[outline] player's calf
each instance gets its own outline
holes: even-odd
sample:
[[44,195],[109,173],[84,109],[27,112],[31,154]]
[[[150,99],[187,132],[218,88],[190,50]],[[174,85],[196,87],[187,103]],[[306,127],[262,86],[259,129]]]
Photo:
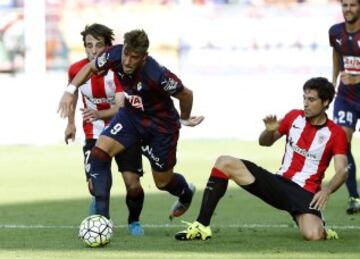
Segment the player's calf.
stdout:
[[109,155],[101,149],[94,147],[91,152],[91,155],[89,161],[88,172],[90,179],[92,188],[90,189],[91,193],[95,198],[95,213],[102,215],[109,218],[109,203],[110,191],[112,183],[111,170],[111,159]]

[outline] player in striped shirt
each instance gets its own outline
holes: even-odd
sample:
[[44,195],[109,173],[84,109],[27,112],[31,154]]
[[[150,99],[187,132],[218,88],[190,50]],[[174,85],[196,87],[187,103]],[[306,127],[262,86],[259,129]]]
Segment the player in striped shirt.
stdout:
[[[347,176],[347,145],[346,136],[342,128],[329,119],[325,113],[335,94],[334,86],[325,78],[312,78],[303,85],[304,97],[304,110],[291,110],[280,122],[275,116],[268,116],[264,118],[265,128],[259,138],[259,144],[263,146],[270,146],[282,136],[286,136],[286,145],[281,167],[277,173],[273,174],[249,161],[228,156],[219,156],[212,170],[204,193],[199,215],[196,221],[185,230],[177,233],[174,237],[179,240],[210,239],[212,234],[210,227],[210,221],[217,204],[225,193],[228,185],[228,179],[232,180],[247,191],[263,200],[267,203],[278,209],[286,211],[292,216],[299,228],[301,235],[307,240],[336,239],[337,235],[335,231],[329,229],[325,229],[321,211],[324,209],[331,194],[337,190],[344,182]],[[320,185],[332,157],[334,157],[335,175],[328,184]]]
[[349,144],[349,151],[347,155],[349,166],[349,175],[346,184],[349,194],[349,206],[347,210],[347,214],[352,214],[360,211],[360,200],[357,188],[355,160],[351,151],[351,140],[356,127],[357,122],[360,118],[360,0],[341,0],[342,10],[345,22],[333,25],[329,31],[329,36],[330,44],[333,49],[333,84],[337,86],[337,80],[340,74],[340,78],[337,90],[337,95],[334,102],[334,112],[333,110],[334,121],[343,128],[346,133]]
[[[105,74],[93,75],[83,84],[79,88],[84,108],[82,108],[83,122],[83,128],[85,135],[85,144],[83,148],[85,170],[90,192],[92,192],[92,183],[91,176],[88,171],[90,153],[101,133],[111,118],[123,104],[121,97],[122,88],[114,72],[109,71]],[[143,189],[140,183],[140,178],[143,174],[142,167],[141,148],[139,143],[123,153],[115,156],[115,160],[123,177],[127,192],[126,197],[126,202],[129,212],[128,221],[130,233],[135,236],[143,235],[144,231],[139,221],[144,199],[144,194]],[[100,24],[93,24],[84,28],[81,33],[87,57],[71,65],[68,72],[69,83],[80,70],[106,48],[112,46],[113,36],[113,31],[109,28]],[[75,122],[75,110],[78,97],[78,93],[76,92],[72,111],[69,115],[68,120],[68,124],[65,131],[65,141],[67,144],[69,139],[74,140],[76,131]],[[89,207],[89,214],[95,214],[95,198]],[[110,199],[107,194],[106,199]]]

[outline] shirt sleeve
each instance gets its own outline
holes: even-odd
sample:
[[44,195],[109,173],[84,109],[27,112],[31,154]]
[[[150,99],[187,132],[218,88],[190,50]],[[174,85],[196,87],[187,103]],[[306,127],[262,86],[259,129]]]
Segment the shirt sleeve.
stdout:
[[106,49],[96,57],[95,61],[95,65],[98,70],[101,71],[106,71],[113,68],[117,65],[121,64],[121,48],[117,45],[114,46]]
[[160,84],[163,90],[168,93],[168,94],[173,96],[180,92],[184,89],[184,87],[181,80],[173,73],[171,71],[164,67],[162,67],[162,71],[160,79]]
[[332,26],[329,30],[328,34],[329,36],[329,43],[331,47],[334,47],[334,38],[335,38],[332,32]]
[[113,77],[115,85],[115,93],[122,92],[123,92],[123,88],[121,84],[121,83],[117,77],[115,73],[114,73]]
[[288,133],[295,114],[297,112],[294,110],[292,110],[285,115],[283,119],[281,119],[280,124],[278,130],[279,133],[283,135]]
[[76,73],[74,66],[70,66],[68,70],[68,83],[70,83],[74,77],[75,77]]
[[335,135],[334,144],[334,148],[333,153],[334,155],[341,154],[346,155],[348,151],[348,143],[346,135],[343,129],[341,128],[340,127],[338,131]]

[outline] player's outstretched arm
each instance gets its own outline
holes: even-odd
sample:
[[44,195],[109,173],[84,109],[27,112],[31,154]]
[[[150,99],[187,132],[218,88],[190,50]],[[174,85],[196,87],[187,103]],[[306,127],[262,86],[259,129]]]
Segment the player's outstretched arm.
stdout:
[[68,117],[68,122],[67,126],[65,130],[65,143],[68,144],[68,142],[71,138],[72,142],[74,142],[76,133],[75,117],[75,113],[78,97],[78,92],[75,92],[75,97],[73,101],[73,107]]
[[348,164],[346,155],[335,155],[334,160],[335,174],[328,184],[321,187],[320,191],[317,192],[314,196],[310,204],[310,206],[316,209],[324,209],[326,206],[328,200],[331,193],[333,193],[346,181],[348,173],[347,168]]
[[95,110],[88,108],[80,109],[82,112],[83,120],[86,121],[90,121],[90,122],[98,119],[102,119],[103,120],[112,118],[118,111],[121,107],[124,107],[125,100],[125,96],[123,92],[119,92],[115,94],[115,105],[113,105],[108,109],[97,111],[99,110]]
[[337,79],[339,75],[340,71],[340,66],[341,58],[338,52],[333,48],[332,60],[333,66],[332,73],[333,71],[333,78],[332,82],[335,87],[337,87]]
[[180,121],[183,125],[192,127],[197,125],[201,123],[204,119],[204,116],[192,116],[190,115],[191,113],[193,101],[193,92],[189,89],[185,87],[184,88],[181,92],[180,92],[174,96],[174,97],[178,99],[180,103]]
[[270,146],[275,142],[282,136],[278,131],[279,125],[279,121],[278,121],[276,116],[274,115],[267,115],[263,120],[263,121],[265,125],[265,130],[260,134],[259,139],[259,144],[262,146]]
[[93,74],[97,71],[94,60],[92,62],[85,65],[76,75],[68,86],[63,95],[59,103],[58,109],[57,111],[60,115],[61,118],[65,118],[68,117],[73,108],[74,95],[80,85],[84,84],[91,76]]

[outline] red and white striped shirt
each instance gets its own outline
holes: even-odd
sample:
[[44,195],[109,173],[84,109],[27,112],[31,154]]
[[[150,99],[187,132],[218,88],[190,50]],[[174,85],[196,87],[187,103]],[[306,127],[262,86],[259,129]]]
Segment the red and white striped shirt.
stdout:
[[291,110],[281,121],[278,131],[282,134],[287,134],[285,152],[281,167],[277,173],[299,185],[306,190],[314,193],[319,190],[325,172],[333,156],[339,154],[346,155],[348,146],[345,133],[340,126],[336,125],[333,121],[327,119],[326,125],[318,126],[313,125],[305,119],[304,111],[300,110]]
[[[109,70],[106,75],[93,75],[88,81],[81,85],[79,89],[82,95],[82,97],[84,108],[89,108],[95,110],[103,110],[108,109],[115,104],[115,94],[122,91],[121,85],[113,71]],[[91,122],[83,122],[83,127],[86,139],[97,139],[102,131],[109,121],[99,119]],[[84,59],[71,65],[68,71],[69,82],[73,79],[82,67],[89,63],[88,59]]]

